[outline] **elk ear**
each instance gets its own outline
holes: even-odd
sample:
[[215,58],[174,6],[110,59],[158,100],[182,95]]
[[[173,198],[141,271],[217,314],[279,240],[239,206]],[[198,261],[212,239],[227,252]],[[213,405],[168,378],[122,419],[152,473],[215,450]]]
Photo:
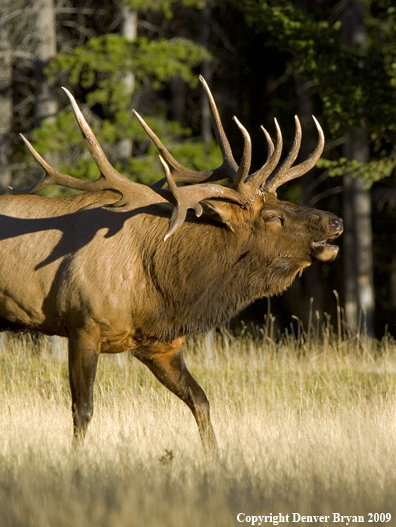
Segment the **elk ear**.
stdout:
[[201,202],[201,204],[204,212],[211,217],[216,220],[226,225],[229,229],[235,233],[238,229],[238,215],[235,209],[240,207],[239,206],[235,207],[234,204],[218,200],[205,200]]

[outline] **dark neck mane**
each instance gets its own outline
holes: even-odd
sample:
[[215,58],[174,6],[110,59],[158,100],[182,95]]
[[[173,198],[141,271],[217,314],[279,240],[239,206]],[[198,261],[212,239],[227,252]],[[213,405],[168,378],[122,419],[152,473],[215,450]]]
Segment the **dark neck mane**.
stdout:
[[[271,266],[265,266],[263,261],[254,250],[254,241],[242,240],[225,227],[216,225],[199,225],[192,223],[184,226],[182,236],[171,238],[165,242],[159,241],[156,245],[153,259],[145,270],[153,281],[159,294],[159,304],[155,303],[157,312],[149,317],[146,330],[160,340],[171,340],[179,336],[205,332],[214,326],[223,325],[244,308],[260,297],[273,295],[285,289],[285,278],[291,282],[295,275],[279,279],[279,269],[275,283]],[[292,275],[289,270],[286,275]]]

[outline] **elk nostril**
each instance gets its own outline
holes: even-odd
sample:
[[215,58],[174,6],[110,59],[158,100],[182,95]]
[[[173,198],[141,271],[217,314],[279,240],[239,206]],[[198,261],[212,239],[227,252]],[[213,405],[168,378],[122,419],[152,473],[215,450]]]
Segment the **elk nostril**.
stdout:
[[338,218],[337,218],[330,220],[328,224],[331,230],[336,231],[342,231],[343,229],[343,223],[342,219]]

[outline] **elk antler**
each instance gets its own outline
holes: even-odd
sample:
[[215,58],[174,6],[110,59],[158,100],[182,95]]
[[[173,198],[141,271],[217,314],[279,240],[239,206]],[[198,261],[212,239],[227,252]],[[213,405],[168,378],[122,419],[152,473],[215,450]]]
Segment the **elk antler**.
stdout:
[[265,181],[264,190],[268,192],[275,192],[279,187],[285,183],[303,175],[313,168],[320,157],[324,147],[324,133],[319,123],[316,118],[312,116],[318,132],[319,137],[317,145],[314,151],[308,159],[292,168],[291,169],[293,163],[297,157],[301,142],[301,127],[297,116],[295,116],[296,130],[295,138],[293,146],[288,156],[278,170],[274,173]]
[[266,138],[269,149],[267,159],[264,165],[249,178],[247,183],[253,196],[256,195],[264,183],[278,164],[282,152],[283,142],[282,135],[277,120],[274,119],[277,137],[276,146],[275,149],[268,133],[262,125],[261,128]]
[[[262,127],[268,146],[268,156],[264,165],[252,175],[248,176],[251,157],[251,142],[249,134],[236,118],[233,118],[244,136],[245,148],[239,168],[234,159],[229,142],[225,134],[218,110],[212,94],[205,80],[199,76],[206,94],[211,111],[214,130],[223,158],[223,162],[217,169],[200,172],[186,168],[179,164],[153,131],[134,109],[133,112],[150,138],[155,144],[168,165],[171,176],[176,183],[188,183],[193,184],[205,181],[215,181],[226,177],[232,180],[232,186],[241,196],[246,203],[253,200],[261,188],[269,192],[273,192],[285,182],[300,176],[312,168],[321,155],[324,144],[323,131],[315,118],[315,123],[319,133],[319,142],[314,152],[308,160],[291,169],[300,149],[301,141],[301,126],[299,120],[295,116],[296,131],[293,145],[287,157],[277,171],[273,173],[280,159],[282,151],[282,134],[275,118],[275,124],[277,139],[275,148],[267,131]],[[159,180],[154,186],[162,186],[165,180]]]
[[37,183],[25,188],[16,190],[12,189],[14,193],[20,194],[33,193],[51,185],[60,185],[77,190],[90,191],[97,191],[110,190],[119,193],[120,197],[117,201],[107,206],[118,207],[125,206],[128,202],[132,191],[134,197],[139,196],[145,198],[145,203],[158,202],[158,196],[153,190],[146,186],[129,180],[121,174],[111,165],[99,143],[85,119],[74,98],[70,92],[65,88],[63,88],[70,101],[78,124],[86,144],[91,155],[100,170],[100,174],[99,178],[93,181],[83,181],[60,172],[53,168],[42,158],[27,139],[22,134],[21,136],[35,159],[45,171],[46,175],[42,180]]
[[[208,185],[205,189],[206,195],[201,187],[197,188],[197,183],[219,180],[226,177],[232,180],[231,188],[239,195],[239,200],[224,193],[223,196],[244,206],[249,205],[261,190],[268,192],[275,192],[280,185],[305,173],[314,166],[321,154],[324,144],[323,132],[315,117],[314,120],[319,133],[319,140],[315,150],[309,159],[293,168],[291,168],[298,154],[301,143],[301,126],[299,120],[295,117],[296,132],[293,145],[288,155],[276,172],[274,171],[279,162],[283,144],[281,131],[275,118],[275,124],[277,139],[275,148],[267,131],[262,127],[268,146],[268,155],[265,164],[257,171],[249,176],[251,157],[251,140],[248,132],[235,117],[234,119],[244,138],[244,151],[239,168],[234,160],[229,142],[224,131],[216,104],[208,86],[201,75],[200,80],[205,91],[211,111],[213,124],[216,137],[223,156],[223,162],[221,166],[213,170],[199,172],[185,168],[177,162],[152,130],[134,109],[133,112],[148,135],[160,151],[166,174],[166,179],[177,204],[171,224],[172,233],[184,220],[187,208],[196,208],[199,201],[220,196],[219,185]],[[179,189],[175,184],[179,182],[194,184],[193,188],[188,191],[188,199],[186,203],[182,203],[182,196],[187,196],[187,191]],[[164,180],[160,180],[153,187],[163,186]]]
[[[216,169],[202,172],[191,170],[180,165],[173,157],[153,131],[135,109],[133,112],[148,135],[161,153],[160,158],[164,168],[168,185],[176,203],[165,240],[184,222],[188,209],[194,209],[198,217],[202,212],[201,201],[212,198],[218,198],[227,199],[240,205],[246,207],[252,199],[251,193],[248,184],[245,188],[245,180],[249,172],[251,160],[251,140],[247,131],[235,117],[235,120],[242,133],[244,140],[244,151],[241,163],[238,167],[233,157],[230,145],[224,131],[214,99],[204,79],[200,77],[205,89],[212,114],[215,132],[223,157],[223,164]],[[207,182],[231,177],[233,181],[232,188]],[[194,183],[194,186],[177,187],[176,182]],[[162,186],[163,179],[155,184],[153,188]]]
[[[245,206],[254,199],[256,192],[253,188],[251,182],[245,184],[249,173],[251,160],[251,141],[250,136],[246,129],[240,123],[237,118],[233,118],[240,129],[244,139],[244,151],[240,166],[237,165],[234,159],[229,142],[225,134],[217,107],[206,81],[200,76],[208,101],[211,110],[214,129],[219,146],[223,156],[223,162],[217,169],[206,171],[199,171],[191,170],[179,164],[169,152],[155,133],[134,109],[133,112],[148,135],[157,147],[161,155],[168,166],[170,175],[176,183],[185,183],[194,184],[227,178],[232,180],[232,187],[239,195],[237,202]],[[274,148],[268,133],[263,129],[267,141],[271,159]],[[153,185],[154,188],[163,186],[165,180],[160,180]],[[231,196],[224,196],[234,201],[236,200],[236,193]],[[207,187],[214,191],[217,197],[219,191],[213,187]],[[280,154],[279,147],[275,151],[275,158]],[[213,196],[207,195],[206,200]],[[201,188],[199,192],[201,196]]]
[[[259,170],[249,176],[251,160],[251,140],[248,132],[236,118],[234,119],[242,134],[244,141],[243,155],[239,166],[235,162],[228,139],[225,134],[215,101],[205,80],[200,76],[210,106],[215,134],[223,157],[222,163],[217,169],[199,172],[185,168],[177,162],[156,135],[135,110],[133,112],[148,135],[161,153],[161,161],[164,167],[169,190],[157,190],[129,180],[120,174],[110,163],[70,92],[63,88],[68,97],[88,149],[100,171],[100,177],[93,181],[83,181],[60,172],[51,167],[37,152],[25,137],[21,136],[34,157],[47,174],[41,181],[26,188],[13,192],[20,193],[32,193],[51,185],[57,184],[78,190],[89,191],[114,191],[121,195],[115,202],[103,206],[122,207],[129,203],[131,194],[146,205],[162,201],[158,195],[168,197],[170,192],[173,196],[170,200],[175,206],[165,239],[172,235],[185,220],[188,209],[194,209],[197,216],[202,215],[202,201],[215,198],[223,200],[229,200],[243,207],[248,207],[260,192],[274,192],[282,184],[306,173],[314,166],[320,156],[324,146],[323,132],[317,120],[313,118],[319,134],[318,143],[312,155],[305,161],[292,168],[299,151],[301,142],[301,128],[298,118],[295,117],[296,132],[293,145],[288,155],[278,170],[274,171],[279,162],[282,149],[282,135],[277,121],[275,121],[277,139],[275,148],[267,131],[261,127],[267,142],[268,150],[267,160]],[[231,187],[210,183],[225,178],[232,179]],[[176,187],[178,182],[193,184],[192,186]],[[161,187],[164,180],[160,180],[153,187]]]
[[[217,169],[202,172],[189,169],[177,162],[166,148],[158,137],[138,113],[136,110],[132,110],[141,125],[158,149],[160,153],[169,166],[170,173],[176,182],[185,183],[198,183],[235,177],[238,167],[234,159],[230,145],[223,128],[219,113],[216,106],[214,99],[205,80],[200,76],[200,80],[205,90],[212,115],[212,119],[216,138],[223,156],[223,162]],[[155,183],[155,187],[162,186],[165,180],[161,180]]]

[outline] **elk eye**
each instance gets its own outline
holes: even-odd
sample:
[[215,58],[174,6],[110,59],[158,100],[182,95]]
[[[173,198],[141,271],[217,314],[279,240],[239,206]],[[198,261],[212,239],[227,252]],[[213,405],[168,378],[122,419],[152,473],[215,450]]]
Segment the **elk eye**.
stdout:
[[274,213],[266,213],[264,216],[264,220],[267,222],[271,222],[278,221],[283,225],[284,223],[283,218]]

